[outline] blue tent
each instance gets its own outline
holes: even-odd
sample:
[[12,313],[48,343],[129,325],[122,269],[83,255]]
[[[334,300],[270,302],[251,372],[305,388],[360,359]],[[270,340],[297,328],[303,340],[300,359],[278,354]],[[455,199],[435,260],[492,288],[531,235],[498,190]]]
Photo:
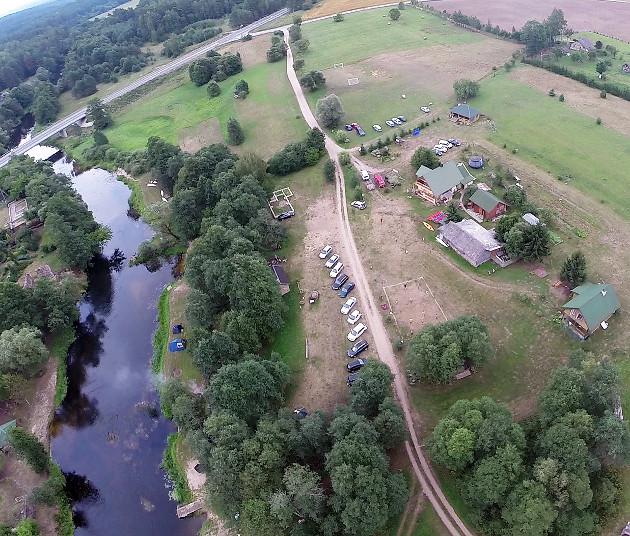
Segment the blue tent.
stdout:
[[186,349],[186,341],[182,339],[175,339],[169,343],[169,351],[173,352],[177,352],[182,351]]
[[12,420],[0,426],[0,448],[4,447],[8,442],[8,429],[16,427],[16,421]]

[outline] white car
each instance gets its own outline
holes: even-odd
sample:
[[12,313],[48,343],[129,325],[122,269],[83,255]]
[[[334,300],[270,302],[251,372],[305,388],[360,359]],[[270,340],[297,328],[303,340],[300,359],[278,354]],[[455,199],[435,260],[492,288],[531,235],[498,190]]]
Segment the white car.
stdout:
[[402,121],[396,117],[394,118],[392,118],[392,122],[396,124],[397,125],[402,125]]
[[367,331],[367,326],[361,323],[355,325],[353,329],[348,333],[347,338],[350,342],[353,342],[358,339],[361,335]]
[[369,174],[367,170],[362,170],[361,172],[361,176],[363,181],[368,181],[369,179]]
[[395,125],[395,123],[393,121],[389,120],[387,120],[386,123],[389,127],[394,127]]
[[320,251],[319,256],[320,259],[324,259],[329,256],[332,252],[332,248],[333,249],[331,245],[327,245]]
[[367,204],[363,201],[353,201],[351,204],[352,207],[362,210],[366,208]]
[[428,113],[430,112],[430,108],[426,106],[422,106],[421,109],[424,113]]
[[325,268],[331,269],[338,261],[340,257],[338,254],[333,254],[328,260],[325,264]]
[[341,310],[341,314],[345,315],[349,313],[352,308],[353,308],[357,301],[357,297],[350,297],[345,303],[342,307]]
[[377,132],[382,132],[382,127],[379,125],[375,124],[374,126],[373,124],[373,129]]
[[451,143],[445,140],[439,140],[438,143],[445,146],[449,148],[452,148],[453,146]]
[[344,267],[343,263],[339,262],[333,267],[333,268],[330,272],[330,274],[329,274],[331,278],[335,278],[340,274]]
[[356,323],[362,316],[362,315],[359,310],[356,309],[349,314],[347,318],[347,322],[352,325],[356,324]]

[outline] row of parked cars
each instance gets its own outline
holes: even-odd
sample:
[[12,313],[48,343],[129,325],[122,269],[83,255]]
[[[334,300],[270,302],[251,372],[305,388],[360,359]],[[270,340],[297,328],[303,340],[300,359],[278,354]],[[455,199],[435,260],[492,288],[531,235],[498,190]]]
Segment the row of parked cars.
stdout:
[[[355,283],[350,281],[348,275],[342,272],[344,268],[339,255],[334,253],[331,245],[327,245],[319,252],[319,259],[326,259],[324,266],[331,270],[329,274],[331,278],[334,278],[332,289],[339,292],[339,298],[347,298],[340,311],[342,315],[346,315],[346,319],[347,323],[353,326],[347,336],[348,341],[355,343],[351,349],[347,351],[348,358],[355,358],[369,346],[366,340],[358,340],[367,330],[367,326],[359,321],[362,317],[361,312],[355,308],[357,302],[357,298],[349,295],[355,287]],[[366,359],[355,359],[347,364],[346,369],[350,373],[347,384],[350,385],[358,378],[358,372],[366,363]]]
[[459,146],[462,144],[458,140],[454,139],[450,139],[448,140],[439,140],[437,144],[434,146],[433,151],[439,156],[444,154],[451,148],[455,146]]
[[[386,120],[386,125],[392,128],[401,125],[407,121],[406,117],[402,116],[394,117],[390,120]],[[382,132],[382,128],[380,125],[376,124],[374,126],[373,124],[373,129],[377,132]]]

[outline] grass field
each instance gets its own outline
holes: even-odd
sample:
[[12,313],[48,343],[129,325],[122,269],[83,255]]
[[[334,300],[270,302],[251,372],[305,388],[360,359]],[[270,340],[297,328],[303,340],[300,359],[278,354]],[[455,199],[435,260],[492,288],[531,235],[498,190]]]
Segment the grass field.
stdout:
[[480,35],[455,28],[440,18],[425,11],[410,9],[404,10],[398,21],[391,21],[387,16],[388,9],[376,9],[365,12],[347,15],[341,24],[328,20],[303,26],[303,36],[310,41],[310,48],[305,58],[305,63],[308,70],[319,70],[332,68],[334,63],[354,63],[386,52],[399,52],[427,46],[466,44],[481,41],[485,38]]
[[[159,88],[153,98],[147,98],[126,108],[121,115],[115,117],[114,125],[105,131],[111,145],[117,149],[130,151],[145,147],[149,137],[156,135],[173,144],[179,143],[192,152],[210,143],[224,142],[227,121],[230,116],[238,118],[245,133],[245,142],[236,149],[240,152],[255,151],[265,157],[270,156],[290,141],[301,138],[307,129],[292,95],[284,70],[284,62],[274,64],[258,64],[221,83],[222,94],[214,99],[208,97],[206,86],[198,87],[187,80],[187,76],[175,87]],[[246,100],[238,101],[233,98],[234,85],[241,79],[247,80],[251,92]]]
[[607,206],[624,218],[630,219],[627,206],[630,195],[630,187],[625,170],[630,167],[630,139],[596,122],[562,103],[503,75],[498,75],[483,82],[479,96],[472,100],[471,104],[493,119],[498,131],[489,134],[489,140],[500,147],[506,143],[508,150],[516,149],[520,158],[530,162],[545,171],[579,189],[594,199]]

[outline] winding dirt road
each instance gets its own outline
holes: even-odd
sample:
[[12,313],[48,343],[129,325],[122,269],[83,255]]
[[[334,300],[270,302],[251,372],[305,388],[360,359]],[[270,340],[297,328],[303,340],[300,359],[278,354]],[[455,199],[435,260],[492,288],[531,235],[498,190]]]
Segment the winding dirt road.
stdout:
[[[336,200],[340,239],[349,255],[348,265],[352,265],[357,285],[356,290],[365,308],[364,315],[370,328],[378,356],[382,362],[388,365],[394,376],[394,393],[403,411],[410,438],[405,445],[412,466],[425,494],[443,523],[452,536],[473,536],[454,510],[445,496],[431,469],[422,449],[421,443],[415,428],[406,384],[393,351],[393,347],[370,287],[354,238],[348,217],[344,175],[337,159],[342,150],[330,137],[325,136],[326,149],[336,168]],[[288,43],[288,33],[285,28],[284,33],[287,46],[287,75],[305,121],[312,128],[320,128],[300,85],[293,67],[293,55]],[[356,158],[352,158],[355,165],[359,162]]]

